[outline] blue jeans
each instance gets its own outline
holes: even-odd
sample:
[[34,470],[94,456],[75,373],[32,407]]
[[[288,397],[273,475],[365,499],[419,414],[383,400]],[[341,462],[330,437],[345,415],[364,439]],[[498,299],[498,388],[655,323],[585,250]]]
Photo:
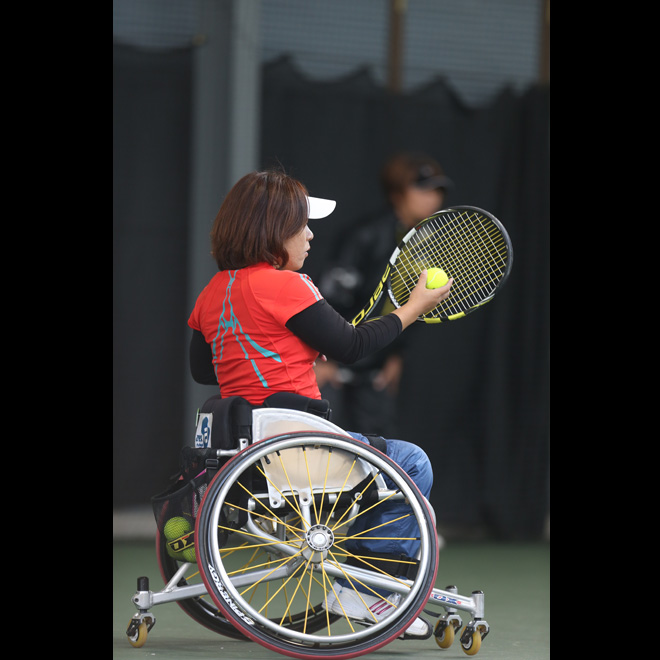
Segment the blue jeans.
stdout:
[[[358,540],[347,540],[343,545],[349,551],[359,555],[361,550],[385,554],[405,555],[414,558],[420,547],[420,540],[395,540],[403,538],[419,538],[419,528],[414,517],[408,516],[374,530],[370,535],[377,536],[392,536],[392,540],[369,540],[369,532]],[[433,474],[430,461],[426,453],[418,446],[402,440],[387,439],[387,456],[404,470],[416,485],[424,497],[429,498],[433,480]],[[385,502],[371,511],[357,517],[347,532],[350,535],[372,528],[410,513],[410,507],[403,501]],[[369,444],[368,439],[361,434],[350,432],[351,437]],[[387,475],[383,475],[388,488],[393,488],[394,485]],[[351,586],[344,578],[338,578],[337,582],[343,586]],[[365,590],[358,586],[359,591]]]

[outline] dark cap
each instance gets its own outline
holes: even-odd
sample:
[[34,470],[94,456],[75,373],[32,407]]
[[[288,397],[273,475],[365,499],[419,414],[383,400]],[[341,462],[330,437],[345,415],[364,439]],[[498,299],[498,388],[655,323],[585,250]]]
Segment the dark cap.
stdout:
[[424,189],[448,189],[454,186],[453,181],[445,176],[441,168],[430,163],[424,163],[419,168],[417,172],[417,176],[413,184],[416,187]]
[[453,188],[454,184],[445,174],[439,163],[427,154],[405,152],[394,155],[387,160],[381,171],[381,184],[386,195],[390,200],[393,195],[403,193],[408,186],[413,186],[424,189],[446,189]]

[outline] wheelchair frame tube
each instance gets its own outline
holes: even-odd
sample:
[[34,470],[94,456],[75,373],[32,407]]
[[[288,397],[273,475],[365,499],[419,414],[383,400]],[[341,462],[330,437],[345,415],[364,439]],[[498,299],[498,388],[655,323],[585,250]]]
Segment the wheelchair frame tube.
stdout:
[[428,604],[441,607],[449,611],[454,610],[459,610],[467,612],[471,614],[473,618],[479,619],[484,617],[484,594],[480,591],[473,592],[471,597],[464,596],[450,591],[434,588],[429,597]]
[[[137,591],[132,602],[141,610],[147,610],[154,606],[205,595],[208,593],[204,584],[190,585],[179,587],[174,586],[178,580],[177,576],[190,565],[185,564],[179,570],[164,590],[159,592],[145,591]],[[467,597],[456,593],[434,588],[429,596],[428,604],[448,610],[461,610],[469,613],[476,619],[484,618],[484,596],[482,592],[473,592],[472,597]],[[275,571],[265,569],[261,572],[253,572],[250,577],[240,576],[231,579],[232,585],[240,588],[248,585],[256,579],[275,580],[287,576],[291,570],[287,568],[282,568]],[[397,581],[383,577],[383,586],[393,592],[405,593],[407,589],[404,585],[412,583],[408,581]],[[336,577],[343,577],[343,572],[329,564],[325,566],[326,572]],[[349,567],[351,577],[361,578],[363,570],[358,567]]]
[[[164,590],[159,592],[147,591],[137,591],[132,598],[132,602],[142,611],[148,610],[154,606],[205,595],[208,593],[204,584],[188,585],[182,587],[172,586],[172,580]],[[180,571],[190,565],[186,564],[181,567]]]

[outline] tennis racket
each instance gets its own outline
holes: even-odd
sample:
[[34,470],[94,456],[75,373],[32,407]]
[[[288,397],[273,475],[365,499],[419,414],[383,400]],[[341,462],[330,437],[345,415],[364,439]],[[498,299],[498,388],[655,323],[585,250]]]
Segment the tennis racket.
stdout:
[[441,268],[453,282],[449,297],[416,321],[436,323],[458,320],[493,299],[505,282],[511,270],[513,259],[512,245],[506,230],[500,221],[487,211],[472,206],[456,206],[439,212],[422,221],[409,231],[392,254],[382,277],[369,301],[351,322],[354,326],[368,319],[385,290],[396,307],[400,307],[407,302],[424,268]]

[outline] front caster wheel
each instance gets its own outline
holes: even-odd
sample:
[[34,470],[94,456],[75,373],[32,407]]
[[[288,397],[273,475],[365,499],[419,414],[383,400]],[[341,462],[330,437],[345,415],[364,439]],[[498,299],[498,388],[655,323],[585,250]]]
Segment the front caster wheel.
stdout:
[[128,640],[131,645],[136,648],[142,647],[146,643],[148,632],[146,621],[136,622],[133,619],[129,624],[127,631]]
[[[448,649],[453,644],[455,637],[455,632],[454,627],[452,624],[442,621],[438,621],[436,624],[434,634],[435,640],[438,646],[442,649]],[[443,626],[442,630],[438,629]]]
[[480,649],[481,641],[481,636],[479,632],[475,630],[465,643],[461,638],[461,645],[466,655],[472,656],[477,654]]
[[482,639],[489,633],[489,627],[484,621],[483,624],[474,626],[470,624],[464,630],[460,640],[462,648],[466,655],[476,655],[480,649]]

